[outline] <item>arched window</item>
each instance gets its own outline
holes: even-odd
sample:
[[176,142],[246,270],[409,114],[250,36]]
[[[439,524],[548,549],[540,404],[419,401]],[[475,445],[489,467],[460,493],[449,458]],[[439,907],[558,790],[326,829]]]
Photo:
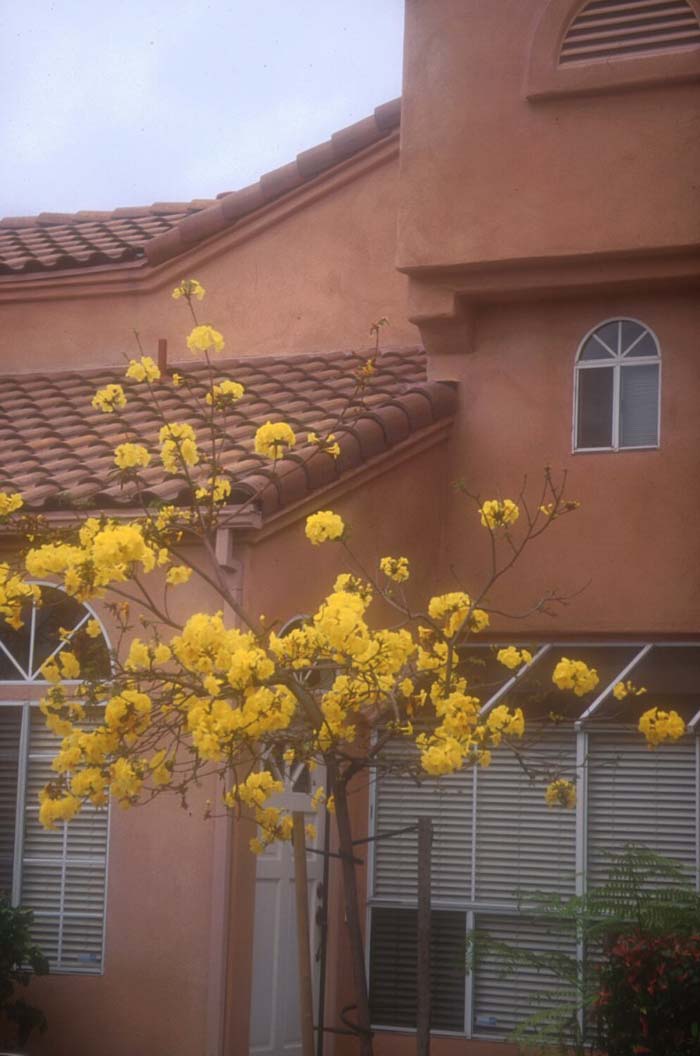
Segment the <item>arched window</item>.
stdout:
[[657,447],[659,443],[660,352],[656,337],[646,325],[633,319],[623,318],[608,321],[599,325],[584,338],[578,353],[575,369],[574,450],[613,450]]
[[[0,862],[0,892],[10,895],[13,903],[34,910],[33,936],[49,959],[52,970],[96,973],[102,970],[108,828],[108,811],[86,805],[70,824],[61,823],[54,831],[45,831],[38,821],[40,789],[56,776],[50,765],[61,743],[47,728],[38,704],[47,686],[39,668],[47,659],[67,648],[79,658],[82,671],[92,677],[108,677],[110,670],[110,654],[104,635],[87,634],[87,624],[96,614],[51,585],[42,585],[42,604],[27,603],[22,613],[23,626],[15,630],[0,620]],[[86,726],[97,720],[97,716],[87,717]]]

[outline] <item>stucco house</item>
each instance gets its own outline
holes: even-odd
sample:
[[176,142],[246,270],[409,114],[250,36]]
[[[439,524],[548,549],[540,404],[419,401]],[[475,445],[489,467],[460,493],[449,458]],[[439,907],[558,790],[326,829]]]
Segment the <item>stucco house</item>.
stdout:
[[[217,543],[218,558],[248,608],[284,622],[313,609],[342,565],[337,552],[319,552],[311,578],[302,526],[307,513],[331,506],[353,524],[353,546],[370,562],[386,551],[406,553],[417,572],[416,592],[473,577],[485,558],[485,540],[449,484],[461,477],[472,493],[512,495],[546,466],[565,471],[582,510],[491,600],[518,613],[517,640],[530,647],[534,661],[509,688],[513,698],[547,676],[554,649],[574,648],[598,668],[601,687],[543,737],[539,750],[577,778],[576,811],[551,812],[510,757],[498,757],[490,768],[415,787],[395,778],[357,789],[354,821],[372,835],[429,813],[436,825],[433,903],[435,1053],[495,1056],[515,1051],[503,1039],[532,1004],[533,976],[503,980],[488,961],[466,976],[461,951],[475,926],[535,948],[543,939],[526,897],[536,891],[579,893],[603,874],[606,853],[634,840],[677,859],[700,884],[700,578],[697,573],[699,331],[700,2],[684,0],[407,0],[404,95],[248,188],[204,201],[0,221],[0,486],[21,489],[29,506],[64,519],[87,498],[116,513],[124,503],[106,475],[115,435],[88,402],[97,385],[119,378],[137,329],[144,350],[197,380],[169,294],[181,277],[196,276],[210,292],[206,311],[228,338],[224,371],[247,385],[225,458],[263,495]],[[39,831],[33,795],[45,778],[52,746],[35,715],[42,688],[37,665],[57,644],[58,626],[73,626],[90,614],[68,598],[55,625],[35,613],[22,633],[0,629],[0,883],[30,907],[56,970],[33,985],[52,1026],[37,1053],[211,1056],[298,1053],[290,858],[286,847],[252,858],[245,824],[204,820],[195,796],[189,813],[159,802],[142,811],[95,813],[57,835]],[[368,967],[377,1053],[396,1056],[412,1050],[415,1009],[415,840],[408,834],[369,848],[358,871],[366,900]],[[300,433],[323,424],[352,389],[371,323],[384,315],[391,323],[368,399],[340,436],[341,458],[322,472],[310,471],[302,445],[274,484],[245,444],[252,427],[279,413]],[[319,1020],[338,1029],[351,987],[335,865],[325,877],[320,856],[310,856]],[[649,691],[645,704],[673,705],[690,725],[683,740],[650,753],[634,729],[639,706],[611,698],[616,680],[632,676]],[[529,607],[545,585],[572,596],[556,619]],[[313,778],[289,774],[289,801],[304,809]],[[352,1037],[323,1032],[323,1053],[355,1052]],[[137,400],[128,411],[145,436],[154,428],[151,408]],[[187,606],[211,606],[205,584],[188,591]],[[496,624],[484,647],[512,638],[512,626]],[[95,609],[109,644],[114,632],[109,612]],[[194,415],[171,388],[173,408]]]

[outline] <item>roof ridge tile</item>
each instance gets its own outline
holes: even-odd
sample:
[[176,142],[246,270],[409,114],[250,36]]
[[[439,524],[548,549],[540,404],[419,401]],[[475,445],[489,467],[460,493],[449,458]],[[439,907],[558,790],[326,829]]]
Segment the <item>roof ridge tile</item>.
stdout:
[[[54,273],[67,269],[86,268],[144,257],[152,267],[183,253],[193,245],[212,237],[268,204],[279,199],[377,144],[399,128],[402,102],[400,98],[378,106],[371,115],[333,133],[329,140],[301,152],[291,162],[261,175],[258,181],[239,190],[222,192],[213,199],[203,198],[180,202],[155,202],[150,205],[119,207],[112,210],[81,210],[75,213],[43,212],[33,217],[7,217],[0,220],[0,234],[32,229],[38,235],[32,247],[25,244],[21,254],[12,246],[4,252],[0,247],[0,277],[44,271]],[[119,222],[149,220],[164,224],[166,229],[153,232],[137,224],[124,253],[119,253]],[[99,245],[91,244],[92,235],[84,229],[90,224],[98,224]],[[86,244],[77,254],[72,239],[79,232]],[[47,244],[48,229],[56,229],[54,244]],[[95,249],[96,256],[84,256],[84,249]]]

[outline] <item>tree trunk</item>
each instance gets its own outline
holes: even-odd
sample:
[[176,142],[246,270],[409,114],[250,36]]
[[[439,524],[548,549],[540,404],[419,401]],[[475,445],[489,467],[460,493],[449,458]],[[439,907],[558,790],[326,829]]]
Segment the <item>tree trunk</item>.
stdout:
[[332,787],[335,799],[335,815],[337,825],[343,882],[344,905],[347,924],[355,992],[356,1022],[361,1034],[359,1035],[361,1056],[372,1056],[372,1043],[367,983],[365,969],[364,948],[360,917],[359,902],[354,858],[354,853],[345,782],[343,778],[336,771],[333,775]]

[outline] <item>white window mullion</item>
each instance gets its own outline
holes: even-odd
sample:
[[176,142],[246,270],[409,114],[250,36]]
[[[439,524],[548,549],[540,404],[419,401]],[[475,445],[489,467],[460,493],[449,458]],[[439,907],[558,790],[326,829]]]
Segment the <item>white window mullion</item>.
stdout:
[[26,785],[30,728],[30,705],[26,702],[22,707],[18,761],[17,780],[17,795],[16,804],[12,891],[11,903],[15,906],[20,904],[21,899],[25,817]]
[[63,945],[65,917],[64,911],[65,903],[66,876],[68,852],[67,844],[68,832],[68,825],[63,821],[61,876],[60,890],[58,907],[59,911],[58,940],[58,951],[57,955],[59,968],[63,966]]
[[620,401],[621,379],[621,366],[619,361],[613,366],[613,395],[612,418],[612,446],[615,451],[619,450],[620,428]]
[[[584,730],[576,729],[576,782],[577,788],[576,813],[576,895],[580,897],[586,894],[587,886],[587,840],[588,818],[588,735]],[[580,992],[583,992],[583,979],[585,948],[583,936],[579,927],[576,937],[576,957]],[[583,1034],[585,1009],[580,1005],[577,1012],[579,1027]]]
[[29,677],[31,679],[34,668],[35,636],[36,638],[36,620],[37,606],[35,601],[32,602],[29,638],[29,647],[27,664]]

